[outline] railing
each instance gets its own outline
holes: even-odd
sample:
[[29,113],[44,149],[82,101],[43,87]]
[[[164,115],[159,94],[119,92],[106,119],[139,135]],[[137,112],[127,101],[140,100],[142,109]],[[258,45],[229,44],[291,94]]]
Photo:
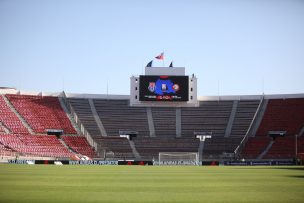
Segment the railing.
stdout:
[[72,106],[68,101],[66,97],[66,95],[64,91],[62,94],[62,100],[67,108],[69,114],[71,115],[75,122],[78,128],[80,129],[80,133],[85,137],[90,145],[94,148],[97,153],[99,145],[93,140],[93,139],[90,134],[86,129],[83,124],[82,124],[80,119],[79,119],[77,114]]
[[262,96],[260,102],[256,111],[252,120],[244,137],[239,145],[235,150],[234,152],[237,157],[241,151],[242,151],[245,146],[246,142],[247,143],[249,136],[251,133],[253,127],[253,123],[254,124],[259,113],[262,106],[264,100],[264,96]]

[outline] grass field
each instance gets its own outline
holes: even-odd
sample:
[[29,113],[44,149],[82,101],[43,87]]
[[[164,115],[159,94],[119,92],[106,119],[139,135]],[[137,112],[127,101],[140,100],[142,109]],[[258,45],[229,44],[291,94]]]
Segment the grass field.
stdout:
[[0,202],[10,203],[11,202],[77,202],[81,203],[88,202],[105,202],[109,203],[114,202],[178,202],[182,203],[199,202],[229,202],[233,203],[242,202],[274,202],[289,203],[293,202],[304,203],[304,167],[201,167],[203,166],[183,167],[131,166],[66,166],[44,165],[14,165],[0,164]]

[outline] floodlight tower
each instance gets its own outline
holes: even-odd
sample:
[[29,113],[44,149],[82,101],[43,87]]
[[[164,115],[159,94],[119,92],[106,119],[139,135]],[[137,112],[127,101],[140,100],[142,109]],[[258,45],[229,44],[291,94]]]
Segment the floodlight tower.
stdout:
[[200,141],[200,143],[198,151],[199,157],[199,161],[202,161],[203,150],[205,141],[207,139],[211,139],[212,137],[212,133],[211,131],[205,132],[207,131],[195,131],[194,133],[195,137],[199,139]]

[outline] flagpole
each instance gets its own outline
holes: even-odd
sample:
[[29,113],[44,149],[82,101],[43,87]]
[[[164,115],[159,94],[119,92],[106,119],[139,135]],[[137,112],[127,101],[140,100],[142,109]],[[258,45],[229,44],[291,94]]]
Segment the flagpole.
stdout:
[[165,67],[164,63],[165,59],[164,50],[163,51],[163,67]]

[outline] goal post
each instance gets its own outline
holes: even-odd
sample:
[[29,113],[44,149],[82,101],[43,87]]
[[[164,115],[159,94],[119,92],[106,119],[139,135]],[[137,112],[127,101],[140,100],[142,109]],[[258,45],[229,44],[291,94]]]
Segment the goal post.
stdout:
[[199,165],[199,157],[197,152],[159,152],[158,166],[159,165]]

